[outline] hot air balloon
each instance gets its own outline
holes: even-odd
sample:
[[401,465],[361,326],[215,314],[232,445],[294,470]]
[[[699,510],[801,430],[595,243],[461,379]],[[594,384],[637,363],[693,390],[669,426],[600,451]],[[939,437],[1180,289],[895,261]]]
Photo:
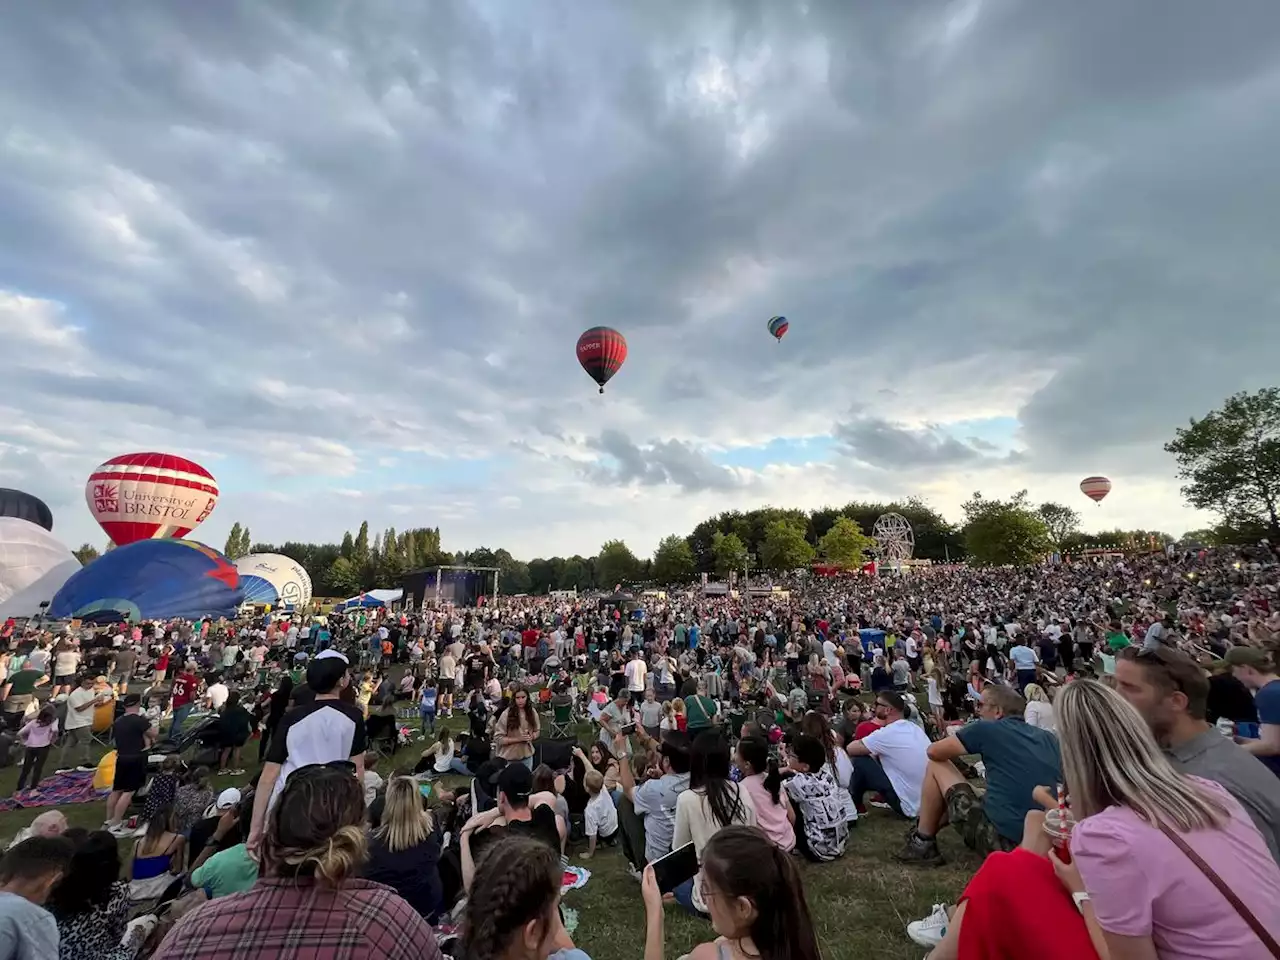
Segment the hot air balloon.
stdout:
[[617,372],[626,360],[628,351],[626,341],[622,334],[608,327],[594,327],[585,331],[578,340],[576,348],[577,357],[582,367],[599,385],[599,392],[603,394],[605,385]]
[[1085,495],[1099,504],[1110,492],[1112,484],[1108,478],[1100,476],[1091,476],[1081,481],[1080,488]]
[[789,329],[789,322],[784,316],[774,316],[768,322],[768,331],[779,343]]
[[15,517],[0,517],[0,621],[9,617],[30,617],[41,613],[40,603],[49,601],[70,576],[81,569],[81,565],[68,548],[41,526]]
[[246,603],[278,605],[296,608],[305,607],[312,597],[312,582],[305,568],[294,559],[278,554],[251,554],[236,561],[235,565],[240,577]]
[[0,517],[8,517],[17,518],[37,524],[50,532],[53,524],[51,511],[43,501],[33,495],[12,488],[0,488]]
[[53,596],[48,615],[57,618],[77,618],[96,623],[180,618],[195,619],[208,616],[233,618],[244,599],[236,567],[223,554],[195,541],[176,539],[141,540],[112,550],[71,576]]
[[217,502],[219,492],[215,478],[203,467],[182,457],[163,453],[145,452],[124,455],[108,460],[93,471],[86,485],[86,501],[93,516],[117,546],[147,539],[185,536],[207,518]]

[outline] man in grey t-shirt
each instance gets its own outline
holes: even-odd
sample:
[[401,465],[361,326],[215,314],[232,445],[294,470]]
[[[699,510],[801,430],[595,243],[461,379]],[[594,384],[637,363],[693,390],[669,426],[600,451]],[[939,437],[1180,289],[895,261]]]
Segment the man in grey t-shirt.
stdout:
[[1176,770],[1219,783],[1243,806],[1266,841],[1274,859],[1280,864],[1280,781],[1268,767],[1205,721],[1209,683],[1202,668],[1192,658],[1165,646],[1153,650],[1128,648],[1121,651],[1116,662],[1116,690],[1141,713]]

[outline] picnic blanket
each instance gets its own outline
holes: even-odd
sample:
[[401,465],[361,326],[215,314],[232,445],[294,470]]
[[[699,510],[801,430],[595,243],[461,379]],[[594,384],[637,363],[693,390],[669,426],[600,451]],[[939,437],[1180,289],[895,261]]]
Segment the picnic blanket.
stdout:
[[56,773],[44,779],[35,787],[15,794],[10,798],[0,800],[0,811],[11,811],[17,809],[43,807],[90,802],[102,799],[110,791],[94,789],[94,772],[69,771],[64,773]]
[[586,884],[590,878],[591,874],[589,870],[583,867],[575,866],[565,866],[563,870],[562,887],[562,894],[580,888]]

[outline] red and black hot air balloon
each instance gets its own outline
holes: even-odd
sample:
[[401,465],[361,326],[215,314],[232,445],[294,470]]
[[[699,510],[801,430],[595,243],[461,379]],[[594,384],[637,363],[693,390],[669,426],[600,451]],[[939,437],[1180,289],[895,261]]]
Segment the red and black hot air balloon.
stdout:
[[599,386],[599,392],[603,394],[605,385],[617,372],[626,360],[628,351],[626,341],[622,334],[611,328],[599,326],[586,330],[578,339],[576,349],[577,357],[582,367]]

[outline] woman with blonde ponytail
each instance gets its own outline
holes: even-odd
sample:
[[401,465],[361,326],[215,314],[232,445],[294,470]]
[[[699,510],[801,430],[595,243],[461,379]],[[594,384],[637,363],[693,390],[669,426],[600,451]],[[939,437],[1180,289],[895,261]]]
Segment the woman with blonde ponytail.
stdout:
[[216,899],[178,921],[153,956],[159,960],[198,960],[234,956],[239,960],[297,960],[336,953],[349,958],[386,958],[390,960],[440,960],[441,955],[430,926],[395,891],[359,877],[367,856],[364,795],[353,764],[340,761],[331,764],[304,766],[294,771],[269,815],[263,842],[260,880],[248,891]]

